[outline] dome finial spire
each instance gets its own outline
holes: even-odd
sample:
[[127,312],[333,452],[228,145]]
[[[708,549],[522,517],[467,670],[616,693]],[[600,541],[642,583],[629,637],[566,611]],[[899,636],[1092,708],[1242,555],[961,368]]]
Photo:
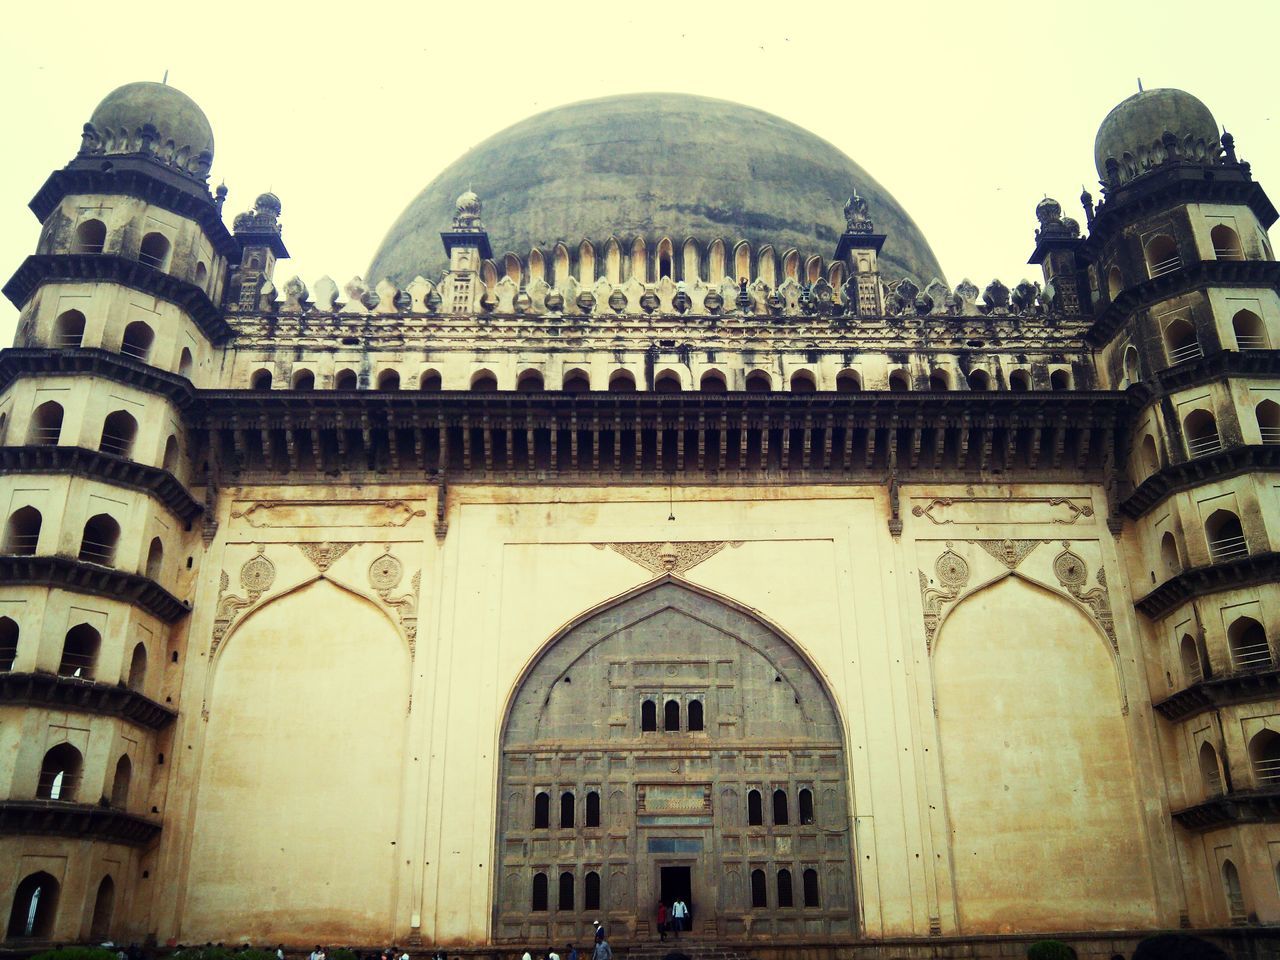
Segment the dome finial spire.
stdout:
[[1141,76],[1137,78],[1138,92],[1140,93],[1144,92]]

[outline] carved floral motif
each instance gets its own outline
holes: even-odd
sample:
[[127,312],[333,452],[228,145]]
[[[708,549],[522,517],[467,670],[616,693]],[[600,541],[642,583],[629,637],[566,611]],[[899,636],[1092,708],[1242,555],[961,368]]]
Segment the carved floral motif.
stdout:
[[932,645],[944,606],[955,600],[968,583],[970,571],[967,561],[953,550],[951,542],[947,542],[946,549],[939,557],[935,564],[935,571],[939,586],[932,588],[928,577],[922,569],[919,575],[925,624],[927,649],[931,651]]
[[325,573],[331,565],[348,552],[356,544],[349,542],[324,542],[320,543],[299,543],[295,545],[316,567],[321,574]]
[[682,574],[729,546],[740,547],[743,541],[692,541],[668,542],[641,542],[596,544],[597,548],[606,546],[655,574]]
[[225,570],[221,571],[218,603],[215,612],[210,655],[215,654],[230,627],[240,612],[256,603],[265,592],[269,591],[275,580],[276,570],[274,565],[265,555],[265,545],[257,545],[258,554],[242,564],[239,575],[240,584],[247,594],[243,597],[225,593],[229,587],[229,576]]
[[1036,539],[992,539],[967,541],[980,547],[1009,569],[1013,570],[1039,545],[1048,541]]

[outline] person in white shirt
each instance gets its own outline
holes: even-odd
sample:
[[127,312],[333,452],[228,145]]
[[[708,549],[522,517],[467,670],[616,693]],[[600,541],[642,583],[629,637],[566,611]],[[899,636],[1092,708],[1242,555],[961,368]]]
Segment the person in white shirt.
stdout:
[[680,930],[686,929],[686,920],[688,913],[688,907],[682,899],[677,899],[672,906],[671,913],[673,924],[673,928],[677,935]]
[[547,960],[560,960],[559,955],[555,952],[554,947],[548,950],[547,956]]

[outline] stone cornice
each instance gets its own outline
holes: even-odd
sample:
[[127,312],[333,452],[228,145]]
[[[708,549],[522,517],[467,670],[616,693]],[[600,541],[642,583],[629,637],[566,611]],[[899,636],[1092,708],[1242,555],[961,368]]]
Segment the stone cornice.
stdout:
[[147,845],[159,835],[162,826],[159,821],[111,808],[88,804],[37,800],[0,800],[0,835],[30,836],[34,835],[57,836],[138,847]]
[[189,316],[213,344],[221,344],[233,337],[233,331],[224,318],[222,312],[199,287],[135,259],[111,254],[43,254],[29,256],[3,287],[3,294],[21,311],[41,284],[56,282],[78,283],[87,282],[111,282],[151,295],[175,305]]
[[123,355],[96,348],[84,349],[9,348],[0,351],[0,390],[5,389],[19,376],[48,376],[72,374],[90,374],[100,376],[164,397],[181,410],[194,405],[197,393],[189,380]]
[[1135,603],[1135,608],[1148,617],[1154,619],[1165,616],[1190,599],[1211,593],[1280,581],[1280,553],[1268,551],[1224,563],[1187,569],[1156,587]]
[[1280,444],[1264,445],[1243,445],[1227,447],[1216,453],[1166,466],[1144,480],[1120,505],[1121,513],[1132,519],[1138,519],[1170,496],[1208,482],[1225,479],[1253,472],[1272,472],[1280,470]]
[[1272,669],[1235,673],[1201,680],[1152,705],[1166,719],[1174,722],[1184,720],[1210,709],[1234,704],[1276,699],[1280,694],[1280,669]]
[[198,222],[217,252],[231,261],[239,261],[240,248],[222,223],[220,211],[205,185],[172,170],[153,158],[114,156],[105,161],[109,169],[104,170],[104,157],[78,158],[62,170],[54,171],[29,203],[29,207],[42,224],[67,195],[120,195],[131,196]]
[[1166,394],[1216,381],[1229,376],[1280,377],[1280,350],[1218,350],[1198,358],[1171,366],[1158,371],[1155,378],[1159,390]]
[[1146,280],[1127,288],[1100,311],[1085,338],[1090,345],[1101,347],[1108,343],[1133,314],[1168,299],[1208,287],[1266,287],[1275,289],[1280,283],[1280,262],[1255,260],[1208,260],[1189,263],[1160,276]]
[[33,585],[67,589],[76,592],[86,593],[132,604],[167,624],[174,624],[189,612],[187,605],[152,580],[144,576],[66,557],[38,555],[0,555],[0,586]]
[[177,716],[177,712],[127,687],[95,681],[88,681],[45,673],[20,673],[0,672],[0,704],[18,705],[117,717],[151,730],[160,730],[171,724]]
[[1269,823],[1280,822],[1280,787],[1262,790],[1236,791],[1210,799],[1196,805],[1172,812],[1173,819],[1183,827],[1194,832],[1204,832],[1232,824],[1265,822]]
[[149,494],[184,523],[190,523],[203,513],[203,507],[170,472],[121,457],[79,447],[63,446],[0,446],[0,475],[23,474],[48,474],[77,476],[104,482]]

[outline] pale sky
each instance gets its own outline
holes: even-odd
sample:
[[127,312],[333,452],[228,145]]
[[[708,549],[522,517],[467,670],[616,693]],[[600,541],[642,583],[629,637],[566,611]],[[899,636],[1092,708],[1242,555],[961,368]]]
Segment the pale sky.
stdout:
[[[1037,279],[1040,271],[1025,263],[1033,248],[1034,206],[1047,193],[1083,223],[1077,199],[1083,183],[1099,196],[1091,154],[1096,127],[1111,107],[1143,86],[1185,88],[1205,102],[1275,198],[1280,199],[1280,130],[1274,61],[1280,2],[1241,0],[1228,4],[1167,0],[1158,4],[981,2],[788,3],[504,3],[226,3],[219,5],[106,5],[73,0],[59,4],[29,3],[7,10],[0,46],[0,129],[7,131],[0,190],[0,272],[6,280],[33,249],[40,227],[26,205],[51,171],[71,161],[94,105],[118,84],[163,76],[202,105],[215,131],[216,155],[210,183],[227,182],[226,222],[268,188],[281,196],[285,241],[294,258],[277,266],[277,287],[296,273],[311,287],[326,273],[341,287],[367,267],[386,230],[421,188],[468,148],[524,117],[575,100],[639,91],[684,92],[728,99],[777,114],[827,139],[858,162],[902,203],[929,240],[950,282]],[[0,342],[11,343],[16,310],[0,300]]]

